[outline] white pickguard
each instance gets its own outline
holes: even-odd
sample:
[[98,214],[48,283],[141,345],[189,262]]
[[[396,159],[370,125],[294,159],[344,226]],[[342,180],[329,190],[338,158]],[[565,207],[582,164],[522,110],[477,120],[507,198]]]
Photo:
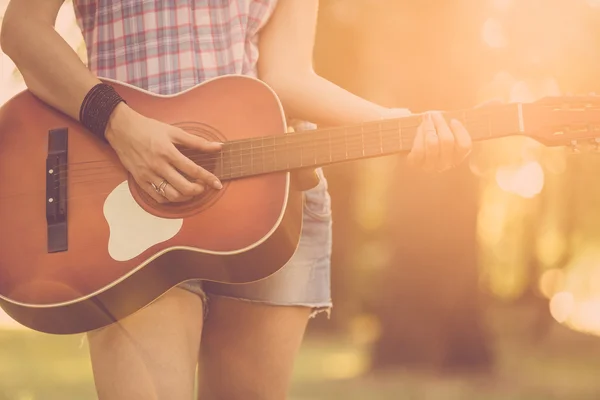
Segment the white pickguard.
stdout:
[[111,192],[105,201],[103,211],[109,226],[110,232],[108,246],[109,255],[116,261],[126,261],[134,258],[149,248],[159,243],[169,240],[179,232],[183,224],[183,219],[170,219],[160,218],[150,214],[141,208],[134,199],[130,192],[127,181],[124,181]]

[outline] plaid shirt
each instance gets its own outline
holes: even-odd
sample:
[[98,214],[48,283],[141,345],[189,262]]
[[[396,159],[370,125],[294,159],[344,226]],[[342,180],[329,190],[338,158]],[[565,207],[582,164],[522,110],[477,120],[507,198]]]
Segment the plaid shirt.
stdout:
[[258,56],[258,31],[267,22],[278,0],[171,0],[161,1],[139,0],[74,0],[75,14],[86,44],[89,69],[98,76],[122,81],[155,93],[172,94],[180,92],[205,80],[225,74],[240,74],[256,76],[256,64]]

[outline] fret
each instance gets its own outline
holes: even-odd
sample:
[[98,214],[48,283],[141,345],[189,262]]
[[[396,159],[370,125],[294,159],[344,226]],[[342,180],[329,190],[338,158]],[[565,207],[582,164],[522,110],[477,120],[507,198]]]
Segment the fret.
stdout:
[[403,145],[402,126],[402,120],[400,119],[398,119],[398,146],[399,144],[398,150],[402,150],[403,149]]
[[276,168],[279,170],[286,170],[289,166],[288,145],[287,141],[290,134],[285,134],[277,137],[276,140],[277,156],[278,154]]
[[346,131],[344,131],[343,134],[344,142],[344,146],[345,160],[347,160],[349,159],[348,152],[347,135]]
[[254,139],[253,138],[250,142],[250,147],[249,145],[250,151],[250,169],[249,167],[250,173],[255,173],[259,171],[255,171],[254,163],[255,151],[256,148]]
[[273,168],[271,169],[276,170],[277,168],[277,154],[278,150],[277,145],[277,137],[273,137],[273,142],[272,146],[273,152]]
[[311,133],[307,133],[307,138],[303,141],[303,150],[301,156],[301,160],[300,158],[301,165],[311,165],[314,154],[313,144],[314,138],[314,133],[310,132]]
[[[290,167],[294,165],[293,161],[294,151],[295,147],[301,143],[298,141],[303,139],[295,134],[289,135],[289,134],[285,136],[285,168],[290,170]],[[302,166],[301,164],[298,166]]]
[[253,173],[252,168],[252,140],[248,141],[243,142],[242,149],[242,165],[243,165],[242,169],[242,173],[245,175],[251,174]]
[[398,122],[394,120],[395,121],[384,121],[381,123],[380,134],[380,154],[386,154],[396,152],[401,149],[398,147],[400,144],[398,138],[397,126]]
[[344,161],[348,159],[348,150],[347,137],[348,133],[346,128],[339,128],[333,131],[333,140],[335,144],[334,150],[333,161]]
[[372,152],[375,144],[372,136],[373,136],[372,132],[368,129],[372,126],[363,124],[361,127],[362,150],[364,156],[369,156]]
[[362,147],[361,142],[359,137],[360,133],[360,128],[352,127],[346,129],[345,137],[346,153],[346,160],[348,160],[362,157]]
[[279,142],[280,140],[281,149],[278,153],[279,157],[278,158],[279,162],[278,163],[278,168],[282,170],[289,169],[289,160],[290,154],[289,138],[291,134],[285,134],[280,137]]
[[220,164],[219,171],[220,172],[218,177],[221,178],[221,177],[225,176],[224,164],[225,152],[224,154],[225,149],[225,146],[222,146],[219,157]]
[[364,127],[365,126],[361,125],[361,142],[362,152],[362,156],[365,156],[364,137]]
[[291,135],[287,135],[286,141],[287,151],[287,168],[299,167],[303,166],[302,153],[302,149],[305,144],[309,138],[307,134],[303,133],[296,133]]
[[323,152],[321,162],[325,164],[344,160],[345,158],[343,154],[342,141],[341,142],[344,132],[344,128],[329,128],[320,132],[313,133],[315,142],[322,143]]
[[329,162],[331,162],[333,161],[332,152],[331,134],[331,130],[329,130],[327,131],[328,137],[328,148],[329,158]]
[[328,138],[325,137],[325,132],[317,132],[312,134],[314,138],[312,142],[315,144],[316,164],[320,165],[329,163],[331,159],[331,151],[330,151]]
[[315,165],[318,164],[317,150],[317,146],[314,139],[313,141],[312,139],[311,144],[313,148],[313,153],[314,163]]
[[244,150],[245,152],[244,146],[244,142],[240,142],[239,145],[239,160],[240,162],[239,173],[241,177],[243,175],[245,171],[244,166]]
[[276,159],[275,150],[275,142],[274,137],[270,136],[272,137],[267,137],[263,138],[263,144],[264,148],[263,155],[263,164],[264,168],[262,169],[266,172],[275,170],[275,157]]
[[308,160],[310,159],[310,150],[309,146],[312,141],[313,135],[311,132],[303,132],[305,136],[298,140],[299,148],[299,155],[298,166],[302,166],[306,164],[310,164]]
[[[302,165],[303,163],[303,159],[305,143],[307,142],[302,142],[302,143],[299,147],[299,165]],[[309,140],[308,138],[307,140]]]
[[229,161],[229,168],[230,172],[229,176],[233,178],[241,176],[241,171],[242,165],[240,161],[241,152],[240,151],[240,146],[239,142],[232,142],[230,150],[228,155]]
[[366,155],[369,156],[382,154],[382,147],[381,138],[382,140],[381,124],[379,121],[378,123],[374,123],[367,126],[367,130],[365,140],[367,144],[365,147],[366,149]]
[[261,137],[261,145],[263,150],[262,151],[262,155],[261,159],[262,163],[262,170],[263,172],[267,172],[265,162],[265,154],[267,150],[267,149],[265,146],[265,138],[263,137]]
[[382,124],[380,121],[378,124],[379,135],[380,145],[380,153],[382,154],[384,153],[383,146],[383,135],[382,128],[383,130]]

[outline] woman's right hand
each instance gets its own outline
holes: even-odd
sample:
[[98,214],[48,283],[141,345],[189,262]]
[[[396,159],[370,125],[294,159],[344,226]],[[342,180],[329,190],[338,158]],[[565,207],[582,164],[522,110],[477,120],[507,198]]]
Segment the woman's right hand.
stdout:
[[111,116],[106,129],[105,137],[116,152],[123,165],[132,175],[141,188],[159,203],[186,201],[203,192],[207,186],[217,189],[221,189],[222,185],[218,178],[182,154],[175,146],[176,144],[187,148],[199,150],[203,152],[218,152],[221,148],[221,143],[209,142],[202,138],[189,134],[181,129],[144,116],[134,111],[124,103],[120,103],[115,109]]

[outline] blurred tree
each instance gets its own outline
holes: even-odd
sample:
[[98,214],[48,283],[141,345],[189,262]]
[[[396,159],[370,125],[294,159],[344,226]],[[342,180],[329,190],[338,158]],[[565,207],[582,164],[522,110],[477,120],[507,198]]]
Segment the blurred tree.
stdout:
[[476,227],[478,183],[466,165],[453,171],[434,177],[400,168],[397,172],[402,188],[396,192],[390,214],[391,225],[389,237],[394,249],[394,256],[382,279],[377,313],[381,319],[382,334],[374,349],[374,369],[402,366],[459,370],[488,370],[493,359],[483,320],[483,299],[479,292]]
[[[394,255],[383,274],[376,308],[382,327],[382,334],[374,349],[373,364],[374,369],[403,366],[453,370],[488,370],[494,361],[483,318],[483,304],[479,289],[478,249],[476,231],[479,190],[478,181],[466,165],[443,174],[429,174],[408,170],[401,161],[390,180],[392,186],[387,238]],[[424,11],[428,5],[421,2],[405,2],[391,13],[415,16],[414,21],[400,29],[411,34],[395,39],[402,56],[395,69],[412,79],[399,87],[397,101],[413,110],[452,109],[472,107],[486,71],[478,62],[478,54],[482,55],[478,23],[481,10],[473,0],[455,0],[436,4],[435,8]]]

